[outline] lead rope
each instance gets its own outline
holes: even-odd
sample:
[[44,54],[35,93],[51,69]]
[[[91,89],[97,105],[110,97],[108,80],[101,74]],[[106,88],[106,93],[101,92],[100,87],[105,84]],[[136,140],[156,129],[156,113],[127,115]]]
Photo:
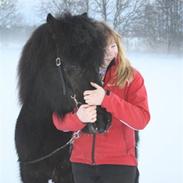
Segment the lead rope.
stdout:
[[23,161],[17,160],[21,163],[26,164],[32,164],[37,163],[46,159],[54,155],[54,154],[58,152],[62,149],[71,144],[73,144],[74,140],[78,138],[79,138],[80,134],[79,136],[80,132],[80,130],[77,130],[79,131],[73,133],[72,137],[67,143],[60,147],[48,154],[40,158],[30,161]]
[[[56,153],[58,152],[69,145],[72,145],[74,142],[76,138],[77,140],[80,136],[80,131],[82,130],[77,130],[79,131],[74,132],[71,138],[67,143],[60,147],[56,149],[50,153],[44,156],[43,156],[40,158],[34,160],[28,161],[23,161],[17,160],[21,163],[26,164],[32,164],[37,163],[46,159],[52,156]],[[71,95],[71,99],[73,99],[75,103],[76,107],[77,110],[78,108],[78,104],[79,106],[80,102],[78,102],[75,93],[72,97]]]

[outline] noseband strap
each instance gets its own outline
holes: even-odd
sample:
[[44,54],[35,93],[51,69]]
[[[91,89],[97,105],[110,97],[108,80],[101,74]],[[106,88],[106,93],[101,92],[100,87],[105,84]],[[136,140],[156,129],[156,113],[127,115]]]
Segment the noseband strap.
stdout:
[[48,23],[50,32],[52,36],[52,38],[54,41],[56,48],[56,57],[55,62],[57,69],[59,73],[61,84],[63,92],[64,97],[66,94],[66,84],[64,76],[64,63],[63,58],[61,53],[61,49],[60,51],[58,43],[56,39],[57,39],[54,29],[54,27],[53,23],[49,22],[51,23]]
[[63,59],[62,61],[60,57],[57,57],[56,60],[56,66],[57,66],[60,77],[61,85],[63,90],[63,94],[65,97],[66,93],[66,86],[63,74],[64,70],[63,69]]

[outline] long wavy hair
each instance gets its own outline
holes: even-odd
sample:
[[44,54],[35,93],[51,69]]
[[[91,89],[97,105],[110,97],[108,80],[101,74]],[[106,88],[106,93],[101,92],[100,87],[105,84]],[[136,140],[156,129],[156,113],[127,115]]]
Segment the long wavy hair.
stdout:
[[126,57],[124,47],[123,48],[121,37],[119,33],[115,31],[109,26],[104,22],[97,22],[96,24],[98,28],[102,30],[105,36],[108,43],[112,41],[110,40],[114,40],[116,44],[118,49],[118,53],[117,58],[116,57],[118,63],[114,77],[112,80],[112,84],[113,84],[122,88],[122,86],[123,88],[128,81],[128,83],[131,82],[133,79],[133,69],[129,61]]

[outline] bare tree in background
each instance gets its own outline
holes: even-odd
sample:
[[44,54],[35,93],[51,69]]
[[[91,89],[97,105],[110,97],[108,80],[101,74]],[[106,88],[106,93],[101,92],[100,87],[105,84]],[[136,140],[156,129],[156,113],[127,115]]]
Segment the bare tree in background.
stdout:
[[90,17],[100,20],[106,21],[108,23],[124,37],[130,40],[134,38],[138,41],[139,40],[143,40],[150,48],[154,49],[162,47],[166,48],[168,51],[174,49],[183,49],[183,0],[49,0],[47,1],[41,0],[45,3],[42,3],[41,11],[44,12],[44,20],[45,18],[45,13],[50,12],[54,14],[61,13],[67,10],[74,14],[79,14],[84,12],[88,13]]
[[168,52],[173,51],[177,49],[182,49],[183,45],[183,1],[177,0],[157,0],[150,3],[149,3],[145,6],[144,13],[144,18],[142,22],[141,23],[141,27],[144,33],[144,36],[148,42],[151,47],[158,47],[156,48],[164,47]]
[[159,35],[159,29],[157,25],[158,22],[160,22],[159,18],[160,18],[157,13],[157,11],[154,5],[150,3],[147,3],[144,7],[143,14],[143,18],[138,21],[135,25],[138,30],[139,30],[136,36],[139,37],[140,37],[145,40],[146,45],[150,48],[156,47],[157,42],[159,42],[159,38],[158,33]]
[[136,34],[136,24],[141,18],[142,20],[142,12],[143,8],[145,5],[146,1],[144,0],[116,0],[116,8],[113,25],[114,25],[114,28],[118,30],[125,36],[132,36]]
[[16,0],[0,0],[0,27],[6,28],[7,26],[7,28],[10,27],[16,23],[16,17],[15,19],[16,13]]
[[[109,16],[111,16],[113,9],[113,5],[112,3],[111,5],[111,0],[93,0],[92,2],[91,0],[91,5],[92,15],[101,19],[104,21],[108,22],[109,20]],[[112,1],[113,4],[115,2],[113,1]]]
[[50,13],[54,14],[54,15],[62,13],[65,11],[69,11],[73,13],[71,14],[78,14],[86,12],[90,11],[89,10],[89,0],[50,0],[45,3],[45,1],[43,0],[42,1],[40,9],[41,14],[44,15],[44,19],[45,18],[45,14]]
[[45,3],[42,3],[41,12],[43,12],[45,18],[45,13],[51,12],[54,14],[56,13],[54,12],[61,13],[66,10],[68,10],[74,14],[76,14],[86,12],[92,17],[98,19],[105,21],[112,25],[114,29],[118,31],[124,35],[132,34],[134,26],[131,26],[137,21],[135,20],[139,20],[141,16],[141,12],[146,0],[50,0],[46,3],[42,0]]
[[133,26],[132,26],[135,22],[135,21],[141,17],[141,12],[146,1],[147,0],[94,0],[96,1],[92,1],[92,9],[95,14],[97,14],[103,18],[101,19],[113,25],[114,29],[118,31],[123,35],[125,35],[132,34],[133,30]]
[[182,36],[183,30],[183,23],[181,19],[182,19],[183,15],[183,1],[177,0],[157,0],[156,3],[157,8],[159,11],[159,15],[161,23],[159,26],[159,31],[160,33],[159,38],[163,40],[167,46],[167,50],[170,51],[171,49],[175,49],[181,46],[181,44],[183,41],[183,34]]

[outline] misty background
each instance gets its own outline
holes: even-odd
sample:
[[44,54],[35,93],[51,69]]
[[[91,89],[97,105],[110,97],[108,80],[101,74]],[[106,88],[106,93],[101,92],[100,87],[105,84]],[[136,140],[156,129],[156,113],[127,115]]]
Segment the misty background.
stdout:
[[40,25],[45,22],[47,14],[51,12],[54,16],[68,10],[73,14],[78,14],[87,12],[89,16],[95,19],[105,21],[121,34],[123,43],[129,59],[134,67],[136,67],[143,75],[148,94],[151,116],[151,120],[149,124],[144,130],[140,132],[139,157],[140,183],[183,183],[183,137],[182,133],[183,125],[183,28],[183,0],[0,0],[0,183],[20,183],[19,172],[14,142],[14,130],[17,117],[21,107],[18,100],[17,77],[17,66],[21,53],[23,47],[33,31]]
[[0,0],[0,37],[1,45],[9,41],[16,41],[25,40],[30,33],[39,25],[45,22],[47,13],[51,12],[52,14],[56,15],[68,10],[74,14],[77,14],[87,12],[89,16],[98,20],[103,20],[107,22],[122,35],[126,48],[132,50],[140,50],[170,53],[178,53],[183,51],[183,0],[33,0]]

